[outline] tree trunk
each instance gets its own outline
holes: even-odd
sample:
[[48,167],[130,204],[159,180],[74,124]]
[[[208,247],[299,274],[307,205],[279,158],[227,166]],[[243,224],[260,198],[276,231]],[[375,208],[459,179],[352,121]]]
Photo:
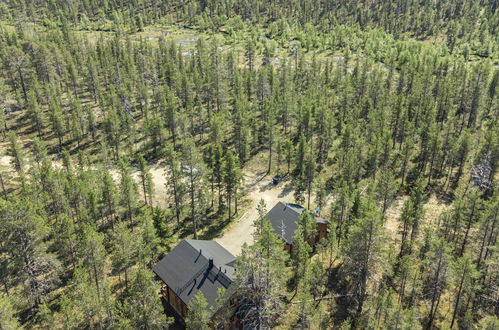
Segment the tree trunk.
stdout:
[[191,207],[191,216],[193,223],[193,227],[194,235],[195,239],[198,239],[197,232],[197,225],[195,215],[195,200],[194,191],[193,172],[193,168],[194,167],[190,166],[190,187]]
[[3,175],[4,174],[0,173],[0,183],[2,190],[3,196],[4,194],[4,199],[7,200],[7,192],[4,184]]
[[272,159],[272,154],[273,148],[272,150],[273,142],[273,138],[272,129],[270,126],[269,135],[269,156],[268,167],[267,174],[269,174],[271,173]]
[[436,315],[436,310],[438,306],[436,303],[439,298],[440,294],[438,288],[438,283],[440,278],[441,266],[442,268],[443,251],[440,251],[441,255],[440,255],[434,281],[434,287],[432,295],[431,306],[429,315],[429,319],[427,327],[427,329],[431,329],[434,319],[435,313]]
[[470,230],[475,212],[476,208],[476,199],[473,204],[472,212],[471,213],[469,217],[467,226],[464,239],[462,244],[459,256],[462,257],[466,246],[469,234],[469,230]]
[[142,179],[143,192],[144,196],[144,200],[146,207],[148,204],[147,198],[146,185],[145,180],[145,176],[143,176]]
[[462,289],[466,273],[466,268],[463,272],[460,282],[458,291],[455,304],[450,328],[452,329],[453,327],[459,306],[459,304],[461,296]]

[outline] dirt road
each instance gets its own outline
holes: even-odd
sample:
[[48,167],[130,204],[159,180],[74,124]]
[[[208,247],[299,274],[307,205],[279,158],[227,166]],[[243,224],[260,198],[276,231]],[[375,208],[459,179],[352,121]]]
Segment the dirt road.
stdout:
[[222,237],[214,239],[233,254],[237,256],[241,253],[241,248],[244,243],[251,244],[253,240],[253,235],[254,230],[253,223],[258,218],[257,205],[262,198],[265,202],[268,211],[279,201],[293,202],[293,196],[289,180],[282,182],[275,186],[271,182],[273,177],[262,174],[258,174],[247,172],[245,174],[245,182],[246,196],[251,202],[249,210],[233,223],[229,229],[224,233]]

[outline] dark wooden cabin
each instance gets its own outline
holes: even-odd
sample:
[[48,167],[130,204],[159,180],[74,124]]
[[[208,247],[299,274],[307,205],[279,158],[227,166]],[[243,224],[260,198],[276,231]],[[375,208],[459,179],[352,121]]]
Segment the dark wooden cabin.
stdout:
[[189,302],[199,290],[203,293],[208,303],[207,309],[216,314],[217,310],[216,301],[219,287],[226,289],[226,295],[230,294],[229,288],[234,279],[235,265],[236,258],[218,243],[213,241],[199,240],[189,240],[182,240],[178,245],[153,267],[153,270],[163,283],[161,292],[163,297],[178,315],[181,319],[185,318],[188,312],[188,306]]
[[[285,248],[288,252],[292,252],[294,231],[296,231],[301,213],[306,209],[298,204],[278,202],[268,213],[267,217],[271,223],[276,233],[285,243]],[[317,236],[309,238],[309,243],[314,245],[327,235],[327,227],[329,223],[324,219],[311,213],[315,220],[317,225]]]

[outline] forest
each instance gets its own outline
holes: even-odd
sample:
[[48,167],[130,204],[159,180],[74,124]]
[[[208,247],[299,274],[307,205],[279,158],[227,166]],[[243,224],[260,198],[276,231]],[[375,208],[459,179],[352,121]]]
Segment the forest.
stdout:
[[[3,0],[0,7],[0,329],[215,329],[225,325],[227,315],[211,318],[202,295],[191,301],[185,323],[167,310],[153,266],[183,239],[213,240],[237,246],[236,293],[239,301],[251,301],[251,311],[240,318],[244,329],[499,329],[499,3],[495,0],[368,0],[362,1],[280,0]],[[271,193],[312,210],[317,208],[329,224],[327,235],[316,246],[309,243],[316,226],[305,212],[300,218],[290,254],[265,215],[274,206],[266,196]],[[251,219],[251,230],[236,242],[229,234]],[[221,310],[235,301],[220,299]],[[269,184],[274,177],[282,181],[275,187]]]

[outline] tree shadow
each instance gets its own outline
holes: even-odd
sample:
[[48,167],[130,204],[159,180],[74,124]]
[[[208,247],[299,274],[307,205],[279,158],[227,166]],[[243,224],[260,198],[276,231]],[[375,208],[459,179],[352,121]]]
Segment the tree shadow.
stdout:
[[337,307],[335,311],[332,316],[335,320],[340,321],[346,320],[351,314],[351,309],[353,306],[352,296],[350,295],[351,291],[349,287],[350,286],[348,282],[342,279],[341,272],[341,264],[337,266],[332,268],[329,274],[327,283],[327,287],[329,290],[337,295],[335,302]]
[[290,182],[286,184],[286,185],[278,195],[279,198],[282,198],[288,195],[293,191],[292,186],[292,184]]

